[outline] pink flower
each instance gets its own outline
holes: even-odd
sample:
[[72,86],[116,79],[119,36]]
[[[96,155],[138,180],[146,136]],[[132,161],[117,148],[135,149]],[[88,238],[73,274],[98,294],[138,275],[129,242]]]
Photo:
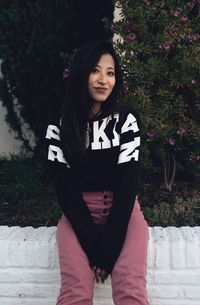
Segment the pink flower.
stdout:
[[193,79],[191,82],[194,86],[197,82],[197,81]]
[[137,34],[133,33],[128,35],[128,39],[132,41],[136,40],[136,35]]
[[187,16],[183,16],[182,18],[181,16],[181,21],[184,23],[188,23],[188,17]]
[[191,156],[190,155],[189,160],[191,163],[195,163],[199,161],[200,161],[200,156],[199,155],[197,156]]
[[129,29],[130,27],[130,23],[127,19],[124,23],[126,29]]
[[153,130],[152,130],[148,132],[147,133],[147,134],[151,140],[152,139],[156,137],[154,136],[157,136],[157,132]]
[[126,30],[131,31],[134,29],[134,25],[130,22],[127,20],[126,20],[124,24],[124,25],[126,29]]
[[172,11],[172,14],[177,17],[181,14],[182,10],[181,8],[177,8],[176,10]]
[[171,43],[169,42],[165,42],[167,43],[164,43],[160,45],[159,46],[160,49],[169,50],[170,50],[171,46]]
[[175,140],[171,138],[169,138],[168,140],[167,138],[167,143],[171,145],[175,145]]
[[181,136],[185,135],[186,133],[185,129],[183,128],[179,128],[181,129],[177,130],[177,134]]
[[195,163],[195,161],[193,157],[189,157],[189,161],[192,163]]
[[188,9],[192,9],[194,7],[194,3],[192,2],[188,2],[186,5],[186,6]]
[[188,34],[188,39],[191,44],[194,40],[194,34],[190,34],[189,36]]
[[63,73],[63,78],[68,78],[70,72],[71,71],[67,68],[66,67]]
[[151,4],[150,0],[144,0],[144,4],[145,2],[148,6],[149,5]]
[[200,35],[195,33],[188,35],[188,39],[190,43],[194,43],[192,42],[197,41],[200,39]]
[[112,32],[117,33],[118,31],[116,24],[112,24],[111,27]]
[[190,162],[194,164],[195,162],[196,164],[197,158],[194,156],[190,156],[189,159]]

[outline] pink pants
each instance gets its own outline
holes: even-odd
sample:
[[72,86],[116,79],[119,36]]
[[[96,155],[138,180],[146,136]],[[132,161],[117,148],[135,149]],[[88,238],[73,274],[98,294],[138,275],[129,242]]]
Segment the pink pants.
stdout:
[[[112,272],[111,277],[113,300],[115,305],[149,305],[147,298],[146,283],[147,252],[148,240],[148,227],[146,222],[140,209],[140,205],[136,199],[133,211],[130,219],[124,244],[121,253],[116,262]],[[56,234],[60,265],[61,283],[60,293],[57,300],[57,305],[93,305],[93,294],[94,282],[93,273],[89,265],[88,259],[85,253],[81,247],[77,238],[68,220],[63,215],[58,224]],[[89,208],[92,216],[94,220],[98,225],[102,226],[105,222],[112,204],[113,193],[109,191],[104,191],[100,192],[83,192],[83,198]]]

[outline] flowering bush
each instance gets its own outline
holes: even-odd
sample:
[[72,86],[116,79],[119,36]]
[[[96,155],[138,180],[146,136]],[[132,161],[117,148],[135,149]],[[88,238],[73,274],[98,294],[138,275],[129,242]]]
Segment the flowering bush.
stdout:
[[143,124],[143,144],[142,161],[144,166],[148,168],[159,165],[163,166],[166,189],[171,190],[177,166],[193,174],[198,176],[200,169],[200,66],[200,34],[200,4],[198,0],[188,1],[153,1],[122,0],[116,2],[121,10],[121,19],[111,26],[116,35],[115,46],[121,57],[125,81],[126,100],[133,105],[139,111]]

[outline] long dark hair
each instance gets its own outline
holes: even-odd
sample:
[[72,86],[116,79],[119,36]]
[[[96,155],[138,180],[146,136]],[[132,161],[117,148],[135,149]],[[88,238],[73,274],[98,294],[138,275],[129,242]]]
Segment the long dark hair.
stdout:
[[97,64],[103,54],[109,53],[113,57],[115,64],[115,74],[116,82],[112,92],[105,102],[102,103],[102,110],[111,114],[117,111],[123,94],[123,86],[121,70],[118,58],[114,49],[111,43],[107,41],[98,41],[89,43],[78,50],[73,59],[72,62],[69,75],[67,79],[67,85],[66,96],[62,111],[61,120],[61,130],[60,134],[63,152],[66,159],[69,163],[73,160],[75,160],[85,153],[85,139],[86,125],[93,102],[89,94],[88,87],[88,83],[89,75]]

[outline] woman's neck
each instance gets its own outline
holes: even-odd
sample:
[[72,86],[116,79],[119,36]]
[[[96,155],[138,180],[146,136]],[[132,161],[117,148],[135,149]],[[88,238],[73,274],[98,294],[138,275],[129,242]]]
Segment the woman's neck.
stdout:
[[99,115],[102,111],[102,108],[100,103],[96,104],[95,103],[91,109],[89,116],[92,117]]

